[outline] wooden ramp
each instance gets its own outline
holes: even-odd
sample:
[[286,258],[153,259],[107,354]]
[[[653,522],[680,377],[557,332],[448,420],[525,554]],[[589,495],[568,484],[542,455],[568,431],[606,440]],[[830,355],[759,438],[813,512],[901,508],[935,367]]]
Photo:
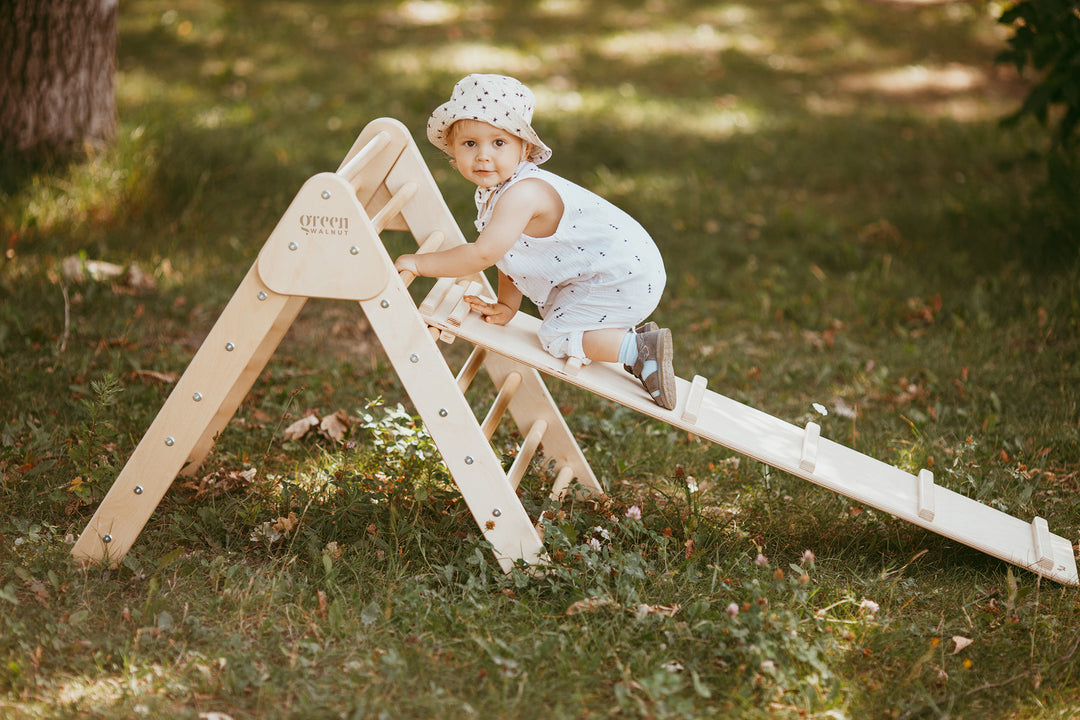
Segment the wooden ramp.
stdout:
[[[1051,533],[1042,517],[1027,523],[936,485],[929,470],[915,476],[821,437],[816,423],[800,428],[708,390],[704,379],[678,380],[678,404],[672,412],[654,405],[636,380],[616,365],[559,361],[542,350],[535,334],[540,321],[521,313],[506,327],[487,325],[461,300],[465,294],[495,295],[483,275],[438,281],[418,308],[407,290],[412,278],[398,275],[379,235],[386,229],[410,231],[423,253],[448,248],[465,242],[409,132],[398,121],[382,118],[366,126],[336,172],[316,174],[304,184],[71,551],[77,559],[120,563],[176,476],[196,472],[309,297],[358,301],[482,532],[504,570],[518,562],[543,563],[542,523],[527,516],[515,490],[539,449],[556,474],[550,493],[557,500],[575,480],[585,492],[603,492],[540,374],[553,375],[650,416],[1061,583],[1078,585],[1076,564],[1070,542]],[[512,466],[505,470],[489,439],[508,413],[523,438]],[[499,391],[482,421],[474,415],[464,393],[482,369]],[[437,344],[462,338],[475,348],[455,377]]]

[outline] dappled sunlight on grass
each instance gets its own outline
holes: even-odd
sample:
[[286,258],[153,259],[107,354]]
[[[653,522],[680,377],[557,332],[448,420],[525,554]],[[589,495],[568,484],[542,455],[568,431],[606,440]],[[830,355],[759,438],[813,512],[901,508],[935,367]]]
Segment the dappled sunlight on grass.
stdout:
[[[472,239],[473,189],[423,137],[428,114],[469,71],[517,74],[538,96],[534,126],[555,152],[546,167],[605,196],[634,215],[661,246],[669,282],[655,319],[673,329],[678,375],[707,377],[709,388],[801,426],[815,419],[825,437],[914,471],[931,466],[939,484],[1021,514],[1046,516],[1054,533],[1078,537],[1077,314],[1073,200],[1049,192],[1038,156],[1044,137],[1034,123],[1003,131],[996,122],[1026,91],[1011,70],[991,64],[1003,40],[988,4],[942,0],[624,0],[527,0],[505,4],[459,0],[133,0],[121,4],[117,87],[119,138],[84,162],[22,178],[0,207],[0,716],[191,717],[222,711],[233,717],[464,717],[483,712],[519,717],[922,717],[944,708],[965,716],[1069,716],[1075,697],[1075,589],[1054,587],[942,538],[555,380],[546,384],[610,496],[551,508],[545,472],[529,473],[519,491],[531,518],[544,514],[557,559],[548,574],[501,573],[356,302],[309,301],[220,437],[194,485],[177,480],[120,568],[70,571],[67,536],[82,531],[94,505],[71,490],[97,466],[102,479],[129,456],[305,178],[335,166],[370,119],[391,115],[408,126],[467,238]],[[64,278],[61,261],[72,255],[140,268],[158,281],[151,287]],[[352,420],[343,439],[317,432],[286,440],[282,431],[301,416],[334,417],[340,409]],[[87,437],[86,389],[105,376],[123,389]],[[509,422],[496,433],[495,450],[508,465],[523,434]],[[496,390],[484,379],[467,396],[479,413],[489,407]],[[461,341],[440,347],[455,370],[471,350]],[[384,234],[392,255],[416,244],[408,233]],[[953,634],[974,642],[952,655]]]

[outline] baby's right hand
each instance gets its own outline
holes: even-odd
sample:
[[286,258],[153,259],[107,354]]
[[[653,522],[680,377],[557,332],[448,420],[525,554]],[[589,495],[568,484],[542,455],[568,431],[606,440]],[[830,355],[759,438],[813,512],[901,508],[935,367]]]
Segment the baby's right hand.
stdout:
[[486,322],[498,325],[504,325],[508,323],[513,319],[515,312],[505,305],[501,303],[490,303],[478,296],[471,295],[467,295],[463,298],[470,306],[472,310],[479,312]]

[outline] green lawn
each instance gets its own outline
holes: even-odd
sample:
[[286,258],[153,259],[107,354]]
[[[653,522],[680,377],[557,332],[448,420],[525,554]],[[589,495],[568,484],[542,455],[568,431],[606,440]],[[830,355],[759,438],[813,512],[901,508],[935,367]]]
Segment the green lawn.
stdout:
[[[466,72],[504,72],[527,82],[539,98],[534,125],[555,154],[546,167],[601,193],[637,216],[663,250],[670,283],[655,320],[674,329],[679,376],[705,375],[710,388],[799,425],[815,417],[813,402],[829,408],[822,434],[913,473],[930,466],[939,484],[1026,520],[1038,515],[1074,544],[1080,536],[1080,261],[1079,160],[1047,183],[1046,130],[1032,123],[1006,130],[997,121],[1019,105],[1029,85],[992,61],[1006,37],[983,2],[770,0],[733,4],[671,0],[480,2],[129,1],[121,4],[117,88],[120,125],[116,144],[64,169],[18,176],[0,195],[0,714],[5,718],[969,718],[1071,718],[1080,715],[1080,594],[550,379],[549,386],[609,496],[564,504],[546,531],[551,570],[542,577],[500,572],[355,303],[310,302],[195,478],[177,480],[119,569],[72,566],[69,550],[301,184],[313,173],[334,169],[367,121],[391,115],[410,127],[465,234],[472,237],[472,189],[423,138],[426,117]],[[281,431],[303,414],[341,411],[353,420],[343,443],[312,435],[287,442]],[[70,266],[99,261],[140,269],[142,279],[73,279]],[[541,466],[524,482],[523,503],[537,516],[551,478]],[[521,437],[504,427],[494,441],[508,461]],[[494,392],[478,382],[469,398],[481,413]],[[455,369],[466,353],[456,342],[445,351]]]

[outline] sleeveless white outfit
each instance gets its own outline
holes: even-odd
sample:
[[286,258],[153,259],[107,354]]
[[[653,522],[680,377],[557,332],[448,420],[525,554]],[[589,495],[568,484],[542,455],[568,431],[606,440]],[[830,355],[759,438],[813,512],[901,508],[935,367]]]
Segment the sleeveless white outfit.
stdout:
[[637,221],[609,202],[584,188],[526,161],[521,164],[507,181],[493,189],[478,189],[475,197],[478,211],[477,230],[482,232],[490,220],[496,203],[507,188],[524,179],[536,178],[548,183],[560,195],[564,208],[556,233],[548,237],[536,238],[524,234],[496,265],[537,307],[543,320],[539,333],[542,347],[555,357],[571,356],[585,359],[581,336],[585,331],[604,328],[629,329],[643,322],[658,304],[667,280],[662,258],[653,240]]

